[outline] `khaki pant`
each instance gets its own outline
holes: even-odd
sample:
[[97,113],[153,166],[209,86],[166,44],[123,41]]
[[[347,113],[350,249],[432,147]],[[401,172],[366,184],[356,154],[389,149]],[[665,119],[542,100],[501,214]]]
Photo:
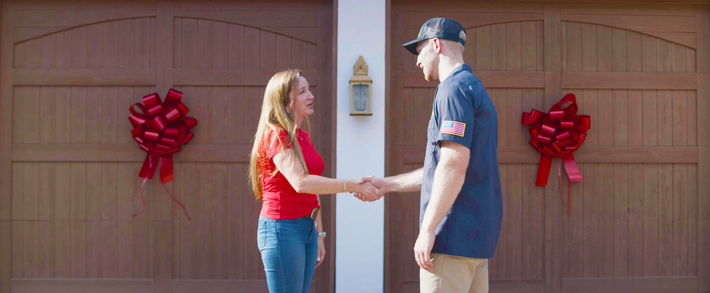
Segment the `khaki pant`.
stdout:
[[486,293],[489,291],[488,281],[488,259],[482,259],[470,258],[433,253],[432,256],[434,269],[433,273],[420,268],[420,293]]

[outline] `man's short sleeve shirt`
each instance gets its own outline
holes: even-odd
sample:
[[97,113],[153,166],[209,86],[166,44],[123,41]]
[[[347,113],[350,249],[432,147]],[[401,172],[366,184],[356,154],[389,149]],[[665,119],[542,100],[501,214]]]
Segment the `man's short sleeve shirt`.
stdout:
[[470,66],[464,64],[456,69],[437,87],[432,114],[429,123],[421,198],[420,224],[430,200],[435,171],[440,159],[440,147],[442,141],[452,141],[470,149],[470,161],[466,171],[464,184],[454,204],[436,230],[436,240],[432,252],[474,258],[492,258],[498,241],[502,219],[502,199],[497,154],[498,127],[496,110],[482,83],[472,72]]

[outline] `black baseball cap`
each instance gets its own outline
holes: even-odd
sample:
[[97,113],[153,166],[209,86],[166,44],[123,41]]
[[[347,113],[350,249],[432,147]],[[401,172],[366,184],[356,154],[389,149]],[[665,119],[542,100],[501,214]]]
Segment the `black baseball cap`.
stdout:
[[432,18],[425,22],[422,26],[416,39],[402,45],[406,49],[413,54],[418,55],[416,50],[417,44],[421,41],[434,38],[445,39],[459,42],[463,45],[465,45],[466,38],[466,34],[465,30],[461,24],[455,20],[443,18]]

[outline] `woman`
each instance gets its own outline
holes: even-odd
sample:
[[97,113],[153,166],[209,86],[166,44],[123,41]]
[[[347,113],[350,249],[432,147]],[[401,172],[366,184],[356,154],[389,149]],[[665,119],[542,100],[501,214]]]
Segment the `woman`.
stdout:
[[359,183],[359,180],[349,180],[333,179],[320,176],[324,169],[324,162],[313,146],[308,132],[299,127],[305,123],[306,130],[310,131],[308,116],[312,115],[314,98],[309,89],[309,85],[303,73],[296,69],[290,69],[275,74],[267,85],[253,148],[251,153],[249,179],[257,199],[263,201],[259,222],[257,241],[266,273],[268,288],[271,293],[282,292],[308,292],[315,268],[323,262],[325,254],[324,237],[321,218],[318,212],[320,208],[318,194],[333,194],[343,192],[355,192],[363,194],[369,200],[376,200],[383,194],[368,182]]

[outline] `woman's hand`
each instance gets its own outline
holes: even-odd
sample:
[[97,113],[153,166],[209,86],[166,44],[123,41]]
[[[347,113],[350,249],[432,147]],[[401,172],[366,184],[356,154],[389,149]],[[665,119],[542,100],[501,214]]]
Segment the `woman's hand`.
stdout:
[[[389,192],[386,189],[385,185],[385,181],[383,179],[372,176],[366,176],[361,179],[358,183],[359,184],[369,183],[379,190],[381,194],[376,200],[382,197],[385,193]],[[355,191],[354,196],[357,198],[365,202],[375,201],[373,200],[368,200],[368,198],[363,194]]]
[[359,197],[362,201],[369,202],[375,201],[381,198],[385,194],[381,190],[368,181],[361,181],[355,185],[355,189],[353,192],[360,195],[362,197]]
[[320,236],[318,236],[318,248],[317,261],[316,268],[321,265],[324,261],[324,258],[326,253],[324,241],[324,238]]

